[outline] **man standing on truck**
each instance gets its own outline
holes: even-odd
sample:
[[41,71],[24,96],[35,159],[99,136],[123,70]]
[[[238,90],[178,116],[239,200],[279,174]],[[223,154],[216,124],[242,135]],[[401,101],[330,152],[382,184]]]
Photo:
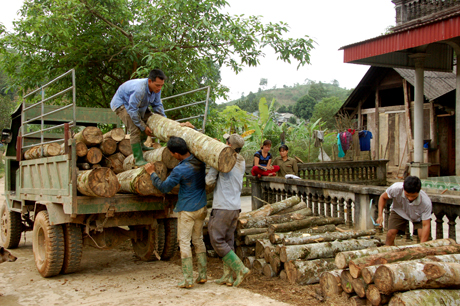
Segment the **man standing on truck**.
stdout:
[[154,69],[149,73],[149,77],[144,79],[135,79],[127,81],[120,86],[111,101],[111,108],[122,121],[127,128],[130,134],[130,141],[135,160],[135,166],[141,166],[147,163],[144,159],[142,150],[152,150],[152,148],[147,147],[143,144],[147,136],[153,136],[152,131],[146,124],[147,120],[152,114],[148,106],[152,107],[153,112],[166,117],[161,99],[161,90],[164,84],[166,77],[162,70]]
[[207,282],[207,262],[206,249],[203,239],[203,223],[207,215],[205,185],[205,174],[206,165],[189,152],[185,140],[179,137],[172,136],[167,143],[167,147],[170,151],[172,156],[180,161],[178,165],[174,168],[167,179],[163,181],[159,178],[155,172],[155,166],[150,163],[145,165],[145,169],[151,177],[153,185],[163,193],[168,193],[179,184],[180,188],[176,205],[173,211],[178,212],[178,237],[182,261],[182,271],[185,279],[177,285],[182,288],[189,288],[193,287],[193,267],[191,246],[190,241],[193,243],[197,257],[199,275],[195,283],[203,283]]
[[[212,210],[208,225],[208,229],[211,243],[214,249],[219,256],[223,258],[223,269],[224,273],[222,277],[215,282],[218,284],[226,284],[230,286],[239,286],[246,276],[250,274],[250,270],[246,268],[240,259],[234,252],[234,234],[241,209],[241,202],[240,198],[245,170],[245,160],[240,154],[237,154],[237,160],[235,165],[231,171],[227,173],[218,172],[218,170],[211,168],[206,176],[206,185],[211,186],[215,185]],[[236,153],[239,153],[244,145],[244,140],[239,134],[224,134],[223,138],[226,140],[226,144],[232,147]],[[233,272],[236,272],[236,280],[233,282]]]

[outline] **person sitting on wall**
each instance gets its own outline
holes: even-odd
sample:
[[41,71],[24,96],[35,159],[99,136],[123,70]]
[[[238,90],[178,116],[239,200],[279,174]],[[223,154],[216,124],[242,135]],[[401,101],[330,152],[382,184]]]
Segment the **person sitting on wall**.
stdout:
[[267,139],[263,143],[261,149],[254,154],[254,165],[251,171],[251,174],[260,178],[262,176],[275,176],[277,171],[279,171],[280,167],[271,165],[272,160],[272,156],[269,152],[272,145],[271,141]]
[[273,162],[274,167],[275,166],[279,166],[280,170],[277,172],[277,176],[282,177],[284,178],[287,174],[298,175],[298,167],[296,159],[288,156],[288,150],[289,150],[288,146],[283,144],[279,148],[280,156],[275,158]]

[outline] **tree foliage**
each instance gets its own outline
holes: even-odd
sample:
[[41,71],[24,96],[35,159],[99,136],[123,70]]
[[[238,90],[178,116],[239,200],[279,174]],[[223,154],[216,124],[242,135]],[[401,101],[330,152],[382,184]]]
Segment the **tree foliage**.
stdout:
[[[287,62],[295,61],[301,66],[309,63],[314,41],[307,36],[295,39],[283,37],[288,31],[288,25],[282,22],[263,24],[258,16],[232,16],[221,12],[228,3],[224,0],[156,0],[26,0],[20,12],[20,20],[14,23],[14,30],[8,33],[0,23],[0,52],[4,55],[0,60],[0,64],[12,80],[11,87],[26,89],[34,88],[72,68],[76,68],[78,105],[108,107],[112,97],[119,86],[128,79],[147,76],[150,69],[157,68],[164,70],[168,77],[162,96],[169,96],[207,85],[212,86],[211,99],[224,96],[227,89],[220,84],[219,69],[224,66],[230,67],[237,73],[245,66],[257,66],[265,47],[273,48],[280,60]],[[69,85],[62,81],[62,87]]]
[[293,112],[296,116],[305,120],[309,120],[311,117],[313,113],[314,108],[316,104],[316,100],[314,98],[307,94],[300,98],[296,103],[293,108]]
[[331,130],[335,129],[335,124],[336,124],[334,115],[338,112],[343,103],[338,97],[331,97],[327,98],[324,98],[322,101],[315,105],[313,114],[311,120],[314,121],[321,119],[324,123],[326,128]]

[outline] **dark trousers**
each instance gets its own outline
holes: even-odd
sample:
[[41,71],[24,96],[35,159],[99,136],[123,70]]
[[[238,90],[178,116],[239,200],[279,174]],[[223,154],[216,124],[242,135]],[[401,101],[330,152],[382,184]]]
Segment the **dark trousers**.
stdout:
[[208,228],[211,244],[216,252],[220,257],[224,257],[226,255],[232,250],[234,251],[234,235],[236,228],[240,210],[231,210],[213,209],[211,213],[210,219],[208,224]]

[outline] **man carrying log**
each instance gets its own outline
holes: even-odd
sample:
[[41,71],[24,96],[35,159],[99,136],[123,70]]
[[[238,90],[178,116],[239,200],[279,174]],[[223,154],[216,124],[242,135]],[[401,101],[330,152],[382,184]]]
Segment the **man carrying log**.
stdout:
[[392,185],[379,198],[377,223],[382,225],[383,219],[383,210],[388,199],[393,199],[393,203],[390,208],[390,213],[387,237],[386,238],[386,245],[393,246],[395,238],[399,231],[405,232],[409,220],[413,223],[414,229],[416,229],[421,242],[426,242],[429,238],[431,226],[430,221],[431,223],[432,204],[430,199],[426,193],[421,190],[421,182],[419,178],[414,176],[408,176],[403,183],[399,182]]
[[206,249],[203,239],[203,223],[207,215],[205,185],[205,174],[206,165],[189,152],[185,141],[179,137],[172,136],[167,143],[167,147],[170,151],[172,156],[180,161],[178,165],[174,168],[166,180],[162,181],[155,172],[155,166],[151,163],[145,165],[145,170],[151,177],[153,185],[163,193],[168,193],[179,184],[180,188],[176,205],[173,211],[178,212],[178,237],[182,261],[182,270],[185,280],[177,285],[181,288],[189,288],[193,287],[193,269],[192,254],[190,242],[192,240],[197,258],[199,275],[195,283],[205,283],[207,280],[207,262]]
[[[244,140],[239,134],[224,134],[223,138],[226,139],[226,144],[232,147],[237,154],[237,160],[235,165],[231,171],[227,173],[218,172],[218,170],[211,168],[206,176],[206,185],[210,186],[215,185],[212,210],[208,225],[208,230],[212,246],[218,255],[223,258],[223,269],[224,273],[222,277],[215,282],[218,284],[223,284],[239,286],[244,279],[251,272],[244,265],[238,256],[234,253],[234,236],[241,207],[241,201],[240,199],[245,169],[245,160],[239,153],[244,145]],[[233,280],[233,270],[236,274],[236,281]]]

